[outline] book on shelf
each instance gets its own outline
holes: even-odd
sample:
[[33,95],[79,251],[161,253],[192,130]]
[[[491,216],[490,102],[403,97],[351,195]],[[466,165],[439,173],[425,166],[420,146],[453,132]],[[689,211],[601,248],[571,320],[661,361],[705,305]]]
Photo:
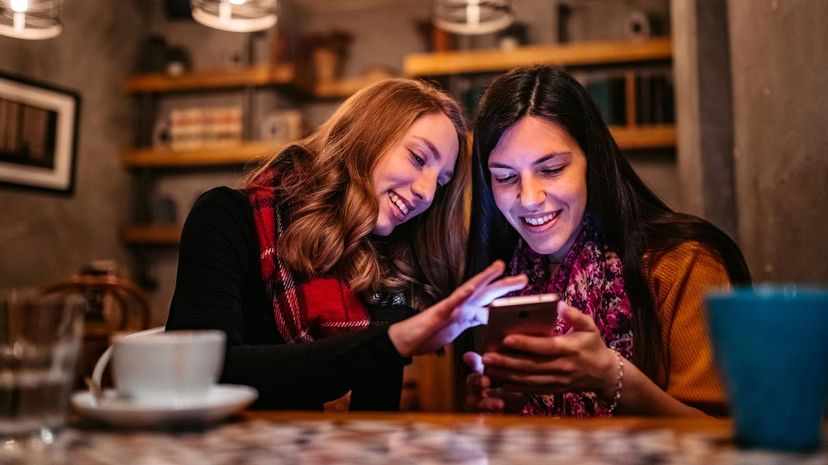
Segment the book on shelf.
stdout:
[[204,107],[196,107],[176,109],[171,110],[169,114],[169,148],[173,150],[191,150],[200,148],[232,145],[241,143],[243,132],[243,118],[241,106]]
[[625,80],[623,76],[595,76],[587,79],[586,88],[591,95],[605,123],[609,125],[626,125],[626,111]]
[[675,104],[672,77],[668,71],[650,71],[637,73],[635,86],[637,99],[636,104],[636,123],[640,125],[661,124],[669,124],[675,122]]

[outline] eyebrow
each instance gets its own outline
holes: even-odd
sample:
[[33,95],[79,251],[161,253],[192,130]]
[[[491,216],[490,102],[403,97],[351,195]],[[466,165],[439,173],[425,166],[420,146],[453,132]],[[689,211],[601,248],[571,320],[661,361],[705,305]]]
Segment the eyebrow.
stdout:
[[441,160],[441,155],[434,144],[432,142],[425,138],[418,136],[413,136],[423,142],[429,149],[432,153],[436,160],[439,161]]
[[[568,152],[555,152],[549,153],[539,158],[531,164],[535,165],[541,164],[555,157],[567,155],[571,155],[571,152],[567,151]],[[512,169],[512,167],[504,164],[498,163],[490,163],[487,167],[492,168]]]

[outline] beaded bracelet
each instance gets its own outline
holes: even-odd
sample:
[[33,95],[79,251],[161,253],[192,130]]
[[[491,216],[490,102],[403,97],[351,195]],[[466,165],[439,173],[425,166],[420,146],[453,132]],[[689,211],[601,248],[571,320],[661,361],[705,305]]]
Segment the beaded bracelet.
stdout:
[[620,353],[613,349],[611,349],[616,356],[618,363],[618,374],[616,380],[616,388],[610,405],[608,409],[608,416],[613,416],[614,412],[616,409],[620,400],[622,391],[624,375],[624,360]]

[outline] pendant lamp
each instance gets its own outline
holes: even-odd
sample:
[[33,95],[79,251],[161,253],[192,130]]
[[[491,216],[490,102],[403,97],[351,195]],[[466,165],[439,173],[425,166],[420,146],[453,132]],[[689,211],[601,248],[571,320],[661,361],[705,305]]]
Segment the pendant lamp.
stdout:
[[191,9],[193,18],[201,24],[221,30],[236,32],[250,32],[264,30],[273,26],[277,22],[276,7],[276,0],[191,0]]
[[511,6],[511,0],[434,0],[434,25],[441,29],[458,34],[469,35],[476,35],[496,32],[506,28],[514,22],[514,13]]
[[52,38],[60,34],[62,30],[62,25],[60,21],[60,6],[61,0],[0,0],[0,35],[23,39],[35,40]]

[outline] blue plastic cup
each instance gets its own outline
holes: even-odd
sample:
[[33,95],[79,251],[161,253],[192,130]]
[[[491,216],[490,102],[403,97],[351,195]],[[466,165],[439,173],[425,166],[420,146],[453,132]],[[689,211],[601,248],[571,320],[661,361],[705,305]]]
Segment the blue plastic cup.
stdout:
[[706,295],[707,318],[715,358],[726,387],[734,423],[734,438],[741,447],[796,451],[811,451],[821,447],[823,410],[828,392],[828,290],[790,286],[761,286],[754,288],[738,288],[730,292],[719,292]]

